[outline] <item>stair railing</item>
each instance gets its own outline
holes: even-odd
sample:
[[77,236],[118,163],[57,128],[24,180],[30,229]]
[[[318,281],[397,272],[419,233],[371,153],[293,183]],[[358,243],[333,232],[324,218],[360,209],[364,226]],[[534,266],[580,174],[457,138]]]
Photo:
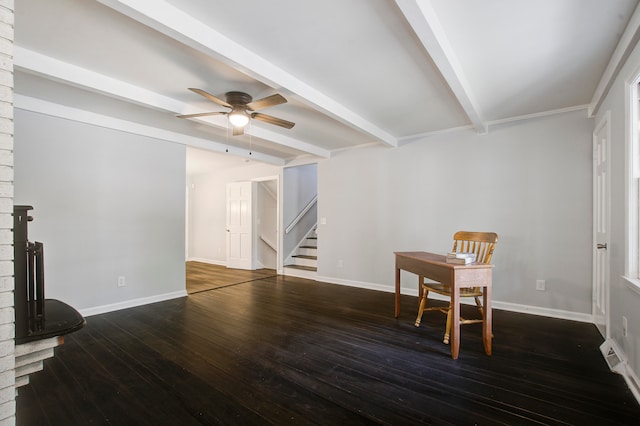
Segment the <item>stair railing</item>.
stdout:
[[270,248],[275,252],[277,252],[276,244],[265,236],[261,234],[260,237],[261,241],[262,241]]
[[286,226],[285,233],[288,234],[304,216],[317,202],[318,196],[316,195],[303,209],[293,220],[290,225]]

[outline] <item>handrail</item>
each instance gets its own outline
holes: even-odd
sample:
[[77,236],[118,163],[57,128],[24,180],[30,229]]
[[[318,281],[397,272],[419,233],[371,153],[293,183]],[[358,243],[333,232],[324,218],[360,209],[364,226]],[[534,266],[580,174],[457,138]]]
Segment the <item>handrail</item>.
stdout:
[[316,194],[314,197],[297,216],[293,220],[289,226],[285,229],[285,233],[288,234],[302,218],[313,206],[317,201],[318,197]]
[[263,235],[261,233],[260,238],[268,247],[277,252],[276,246],[275,245],[272,241],[268,239]]

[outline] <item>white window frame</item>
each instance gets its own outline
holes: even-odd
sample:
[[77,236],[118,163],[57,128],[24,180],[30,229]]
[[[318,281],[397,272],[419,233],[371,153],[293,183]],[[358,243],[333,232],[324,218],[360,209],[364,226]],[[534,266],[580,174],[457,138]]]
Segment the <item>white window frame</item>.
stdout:
[[626,86],[626,132],[625,136],[626,142],[625,190],[626,200],[625,243],[626,247],[625,266],[625,280],[630,289],[640,293],[640,133],[640,127],[638,122],[640,118],[640,68]]

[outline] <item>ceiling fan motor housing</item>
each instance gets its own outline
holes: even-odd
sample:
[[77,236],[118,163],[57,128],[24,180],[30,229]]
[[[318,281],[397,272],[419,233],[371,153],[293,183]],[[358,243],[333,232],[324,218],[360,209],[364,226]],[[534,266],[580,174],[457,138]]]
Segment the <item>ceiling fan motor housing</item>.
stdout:
[[233,106],[243,106],[251,102],[252,102],[253,98],[249,95],[242,92],[232,91],[225,94],[227,103]]

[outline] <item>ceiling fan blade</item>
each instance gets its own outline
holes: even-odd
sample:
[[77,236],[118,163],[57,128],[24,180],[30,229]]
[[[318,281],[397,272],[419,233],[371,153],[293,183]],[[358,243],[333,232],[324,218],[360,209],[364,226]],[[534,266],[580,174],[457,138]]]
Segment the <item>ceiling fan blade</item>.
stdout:
[[244,127],[239,127],[233,126],[233,136],[237,136],[245,134],[244,133]]
[[205,112],[203,113],[198,113],[181,115],[177,115],[176,117],[181,118],[191,118],[207,116],[220,115],[229,114],[226,112]]
[[289,129],[294,127],[295,123],[275,117],[268,115],[260,113],[251,113],[251,117],[257,120]]
[[246,104],[249,109],[254,111],[265,108],[285,103],[288,101],[284,97],[278,94],[275,94]]
[[201,89],[195,88],[190,88],[188,89],[204,97],[217,104],[225,107],[232,108],[232,106],[225,101],[222,100]]

